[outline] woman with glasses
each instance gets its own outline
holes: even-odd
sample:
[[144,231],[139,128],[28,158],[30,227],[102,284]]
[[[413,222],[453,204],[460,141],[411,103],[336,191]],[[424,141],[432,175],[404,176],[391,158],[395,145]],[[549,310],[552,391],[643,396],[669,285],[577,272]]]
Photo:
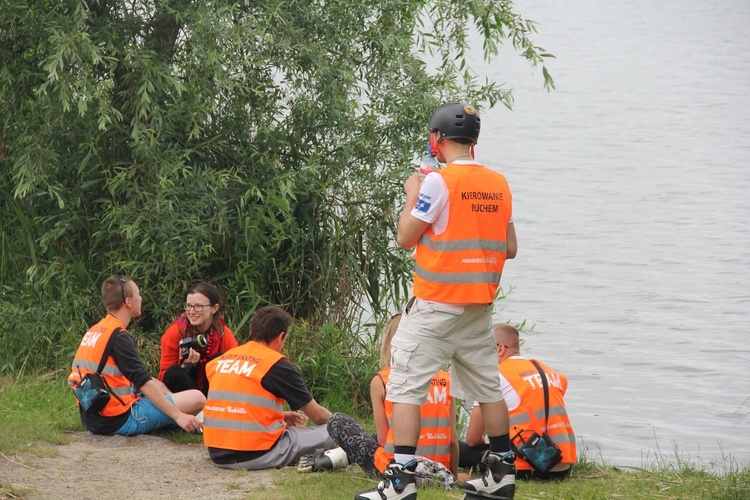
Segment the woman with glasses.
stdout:
[[173,392],[189,389],[199,389],[205,394],[209,393],[205,372],[205,365],[211,360],[238,345],[233,333],[226,325],[220,315],[221,310],[219,293],[216,287],[210,283],[202,282],[193,286],[188,290],[183,315],[169,326],[161,339],[161,353],[159,379]]

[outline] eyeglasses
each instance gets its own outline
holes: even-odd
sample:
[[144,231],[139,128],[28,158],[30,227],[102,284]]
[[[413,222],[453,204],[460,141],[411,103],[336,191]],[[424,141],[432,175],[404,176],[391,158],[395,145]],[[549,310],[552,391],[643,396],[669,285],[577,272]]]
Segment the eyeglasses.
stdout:
[[115,276],[120,282],[121,287],[122,297],[123,304],[125,304],[125,298],[126,300],[125,291],[125,284],[127,280],[123,277],[119,275],[115,275]]
[[212,304],[192,304],[186,303],[184,306],[184,310],[187,312],[192,308],[194,311],[199,313],[202,312],[205,307],[211,307],[214,305]]

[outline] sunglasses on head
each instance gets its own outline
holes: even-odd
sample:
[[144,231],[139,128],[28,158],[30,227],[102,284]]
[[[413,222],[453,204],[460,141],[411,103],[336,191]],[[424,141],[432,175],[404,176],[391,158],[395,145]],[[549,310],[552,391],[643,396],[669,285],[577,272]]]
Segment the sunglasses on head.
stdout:
[[125,284],[127,280],[123,277],[119,275],[115,275],[116,278],[120,281],[121,289],[123,304],[125,303]]

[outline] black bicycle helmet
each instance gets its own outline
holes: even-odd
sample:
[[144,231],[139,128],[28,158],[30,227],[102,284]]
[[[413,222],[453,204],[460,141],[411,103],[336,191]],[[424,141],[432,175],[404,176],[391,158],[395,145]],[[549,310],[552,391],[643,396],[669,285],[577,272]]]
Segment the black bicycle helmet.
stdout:
[[429,122],[430,132],[439,131],[441,135],[441,139],[452,139],[461,138],[469,140],[474,144],[478,143],[478,138],[480,130],[480,118],[478,113],[471,105],[456,102],[443,104],[435,110]]

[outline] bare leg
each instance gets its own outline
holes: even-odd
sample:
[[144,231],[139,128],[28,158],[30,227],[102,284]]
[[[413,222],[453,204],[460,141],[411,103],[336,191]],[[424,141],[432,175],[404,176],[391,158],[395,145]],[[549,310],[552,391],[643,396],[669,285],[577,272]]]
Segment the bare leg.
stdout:
[[201,391],[194,389],[171,394],[175,405],[178,409],[184,413],[195,415],[202,411],[206,401],[205,397]]
[[420,409],[419,405],[404,403],[393,403],[393,428],[394,444],[400,446],[417,446],[421,429]]
[[[493,403],[480,403],[481,410],[485,425],[485,431],[488,436],[498,436],[509,433],[509,416],[506,402],[503,400]],[[395,416],[395,407],[394,409],[394,418]]]

